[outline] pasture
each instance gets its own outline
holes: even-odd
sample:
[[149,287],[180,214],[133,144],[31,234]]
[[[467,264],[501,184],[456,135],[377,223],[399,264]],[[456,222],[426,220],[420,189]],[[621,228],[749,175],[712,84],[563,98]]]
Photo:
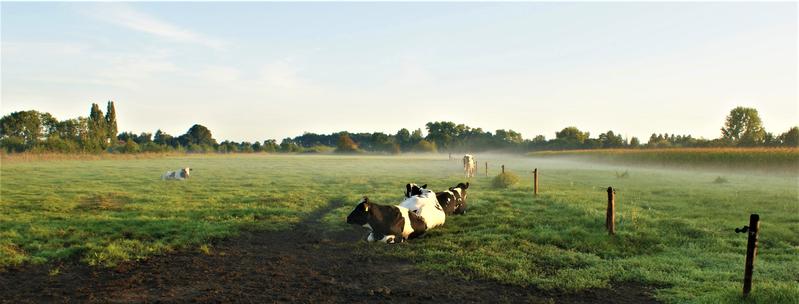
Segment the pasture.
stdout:
[[[654,298],[667,303],[708,303],[731,302],[794,303],[799,299],[799,179],[795,172],[751,173],[726,171],[666,170],[543,158],[477,154],[477,176],[470,181],[467,215],[448,217],[445,225],[416,240],[397,245],[351,243],[348,250],[373,252],[386,257],[402,257],[425,271],[472,280],[484,280],[571,294],[592,288],[609,288],[630,283],[653,287]],[[148,159],[3,161],[0,176],[0,273],[35,263],[52,268],[51,275],[58,276],[58,261],[73,260],[98,267],[109,267],[158,255],[190,251],[213,253],[215,241],[243,233],[279,233],[293,229],[311,215],[319,216],[319,229],[366,236],[343,221],[363,194],[379,204],[399,204],[406,182],[426,183],[437,192],[464,180],[461,159],[447,160],[446,155],[400,156],[263,155],[189,155]],[[755,265],[754,290],[747,301],[740,298],[746,237],[732,230],[747,224],[749,213],[761,214],[760,249]],[[616,236],[609,237],[604,227],[607,186],[618,188]],[[504,190],[491,188],[491,180],[499,171],[499,164],[522,177],[521,183]],[[189,181],[160,181],[161,173],[187,166],[194,170]],[[531,169],[539,167],[541,194],[533,198]],[[489,176],[485,176],[484,164],[490,162]]]

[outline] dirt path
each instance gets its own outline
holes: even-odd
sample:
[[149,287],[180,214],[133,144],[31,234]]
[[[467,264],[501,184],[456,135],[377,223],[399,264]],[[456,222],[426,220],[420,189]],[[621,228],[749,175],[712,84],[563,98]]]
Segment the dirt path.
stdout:
[[292,230],[277,232],[244,232],[241,236],[222,241],[215,245],[211,255],[187,252],[157,256],[142,262],[125,264],[112,269],[95,268],[76,262],[67,263],[56,276],[47,275],[51,266],[29,266],[0,273],[0,303],[43,302],[234,302],[257,303],[285,302],[294,303],[384,303],[389,302],[412,303],[495,303],[499,302],[568,303],[655,303],[649,295],[651,289],[630,285],[615,286],[611,289],[594,289],[575,294],[559,294],[480,280],[469,281],[444,275],[426,273],[405,260],[374,255],[353,250],[353,245],[365,233],[357,229],[342,233],[323,233],[318,222],[323,215],[341,203],[334,203],[314,213]]

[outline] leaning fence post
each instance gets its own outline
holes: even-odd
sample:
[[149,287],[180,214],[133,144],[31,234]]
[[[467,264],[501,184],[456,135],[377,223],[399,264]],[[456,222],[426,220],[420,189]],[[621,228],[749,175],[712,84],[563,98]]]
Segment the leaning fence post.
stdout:
[[501,171],[503,175],[505,172],[505,168],[504,164],[502,165],[501,166]]
[[754,262],[757,254],[757,245],[759,230],[759,214],[751,214],[750,217],[749,226],[745,226],[742,228],[735,228],[736,233],[748,232],[747,250],[746,254],[745,267],[743,291],[743,296],[746,297],[750,293],[752,286],[752,278]]
[[488,175],[488,162],[485,162],[485,173],[487,177]]
[[608,187],[607,190],[608,197],[608,201],[606,219],[606,227],[608,231],[609,235],[615,235],[615,191],[612,187]]
[[537,196],[539,187],[539,179],[538,170],[536,167],[533,171],[534,179],[534,196]]

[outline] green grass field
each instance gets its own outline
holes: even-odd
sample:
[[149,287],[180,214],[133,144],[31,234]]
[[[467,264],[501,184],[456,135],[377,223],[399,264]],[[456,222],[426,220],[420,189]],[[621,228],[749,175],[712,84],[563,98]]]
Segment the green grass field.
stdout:
[[[466,216],[449,217],[445,226],[417,240],[400,245],[358,244],[359,250],[374,250],[386,255],[406,256],[425,269],[471,278],[483,278],[568,292],[628,281],[657,287],[656,298],[672,303],[746,302],[740,296],[746,237],[732,230],[748,223],[749,213],[761,214],[760,248],[756,264],[754,291],[747,301],[765,303],[797,303],[799,296],[799,177],[795,174],[742,174],[730,172],[660,170],[543,158],[477,155],[479,173],[468,193],[470,208]],[[176,250],[202,250],[212,239],[234,235],[241,230],[284,230],[333,201],[351,202],[326,214],[323,221],[330,229],[347,229],[344,218],[363,194],[382,204],[399,203],[406,182],[428,183],[435,191],[464,180],[460,161],[440,156],[393,157],[372,156],[200,155],[148,159],[4,161],[0,170],[0,268],[29,263],[41,263],[76,258],[88,264],[105,266]],[[607,186],[617,187],[617,236],[609,237],[603,226]],[[491,182],[501,164],[521,177],[522,183],[507,189],[492,189]],[[193,167],[192,178],[184,182],[159,180],[161,173],[185,166]],[[536,166],[541,172],[541,194],[533,199],[530,172]],[[491,164],[490,177],[484,176],[484,162]],[[615,174],[626,171],[629,175],[622,179]],[[720,175],[727,183],[715,182]]]

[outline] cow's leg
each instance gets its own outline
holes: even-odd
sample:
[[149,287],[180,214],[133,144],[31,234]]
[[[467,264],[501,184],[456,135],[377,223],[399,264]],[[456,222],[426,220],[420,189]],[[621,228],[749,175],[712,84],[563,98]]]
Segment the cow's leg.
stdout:
[[375,240],[374,233],[372,232],[371,231],[367,237],[367,241],[370,242],[374,242]]

